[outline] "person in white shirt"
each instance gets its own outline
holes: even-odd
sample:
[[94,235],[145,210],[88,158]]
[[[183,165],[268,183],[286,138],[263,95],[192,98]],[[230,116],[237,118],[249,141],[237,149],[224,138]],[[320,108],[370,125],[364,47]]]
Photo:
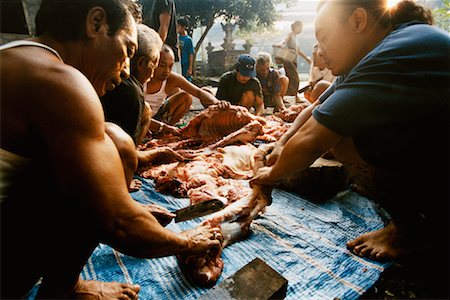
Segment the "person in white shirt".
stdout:
[[309,83],[311,87],[309,90],[305,91],[304,95],[307,100],[312,103],[335,81],[336,77],[332,74],[331,70],[327,68],[324,60],[322,56],[318,54],[318,46],[316,43],[313,47],[312,57],[313,55],[313,63],[311,64],[309,78]]

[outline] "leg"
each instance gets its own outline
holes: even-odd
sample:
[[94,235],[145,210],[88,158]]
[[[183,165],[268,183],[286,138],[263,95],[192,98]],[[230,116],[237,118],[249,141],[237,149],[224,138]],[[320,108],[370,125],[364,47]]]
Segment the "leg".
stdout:
[[284,104],[283,99],[280,94],[276,94],[272,99],[274,106],[274,108],[273,113],[285,110],[286,108]]
[[253,91],[247,91],[242,95],[241,100],[239,103],[239,105],[243,106],[250,110],[251,107],[254,107],[256,99],[255,95]]
[[[307,98],[311,103],[314,103],[325,90],[330,86],[331,86],[331,82],[323,80],[322,80],[317,83],[314,86],[311,92],[310,93],[310,99]],[[306,97],[306,93],[305,96]]]
[[166,121],[170,125],[175,125],[189,110],[192,103],[192,96],[187,93],[183,91],[181,91],[173,95],[168,98],[169,104],[168,108],[169,120]]
[[392,219],[385,228],[382,229],[366,233],[347,243],[347,247],[355,254],[362,257],[368,257],[372,259],[381,261],[384,260],[394,260],[408,253],[408,249],[402,241],[402,235],[398,227]]
[[287,91],[289,84],[289,78],[287,76],[283,75],[281,75],[279,80],[280,86],[280,93],[282,98],[284,99],[284,96],[286,96]]
[[122,162],[124,170],[127,186],[129,186],[131,190],[140,189],[140,181],[133,181],[133,177],[138,165],[138,160],[136,147],[131,137],[117,125],[113,123],[107,122],[106,125],[106,131],[107,135],[111,138],[119,152]]
[[141,130],[138,137],[136,142],[136,146],[141,144],[147,134],[148,131],[150,126],[152,114],[152,111],[150,106],[146,101],[145,104],[142,116],[140,122],[140,126]]
[[[8,299],[24,298],[27,293],[38,279],[42,277],[42,281],[36,299],[69,299],[77,298],[79,287],[84,286],[87,293],[98,297],[94,299],[127,299],[123,296],[138,292],[138,287],[116,283],[103,283],[92,281],[86,282],[79,279],[80,272],[100,240],[98,233],[98,220],[87,214],[84,207],[79,206],[79,202],[55,190],[54,178],[43,170],[39,170],[35,179],[27,188],[14,191],[10,198],[1,203],[1,221],[2,241],[1,245],[2,271],[1,282],[2,280],[1,299]],[[40,198],[36,202],[36,195],[46,195]],[[98,286],[104,287],[101,295]]]

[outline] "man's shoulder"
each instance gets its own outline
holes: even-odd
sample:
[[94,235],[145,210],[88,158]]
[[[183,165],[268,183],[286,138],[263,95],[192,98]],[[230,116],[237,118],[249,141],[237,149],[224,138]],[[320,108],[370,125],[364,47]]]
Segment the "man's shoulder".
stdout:
[[256,85],[261,86],[261,81],[256,77],[251,77],[249,81],[247,82],[252,85]]
[[236,74],[236,71],[232,70],[233,71],[229,71],[222,74],[220,78],[221,82],[223,80],[229,80],[235,78]]

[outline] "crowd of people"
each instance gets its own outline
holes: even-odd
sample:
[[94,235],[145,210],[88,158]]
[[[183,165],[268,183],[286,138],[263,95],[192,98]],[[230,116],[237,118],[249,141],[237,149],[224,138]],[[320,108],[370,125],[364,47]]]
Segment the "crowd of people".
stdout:
[[[284,96],[297,93],[299,85],[291,89],[292,79],[275,68],[270,54],[262,51],[254,57],[248,53],[238,57],[234,70],[222,74],[216,94],[192,84],[192,42],[186,36],[187,20],[177,22],[174,0],[144,1],[141,8],[134,0],[97,1],[77,0],[43,0],[36,18],[36,37],[10,43],[0,46],[1,131],[1,298],[21,298],[42,278],[37,298],[65,298],[138,299],[139,286],[121,283],[82,280],[79,273],[100,241],[130,256],[149,258],[181,254],[202,254],[222,244],[221,228],[205,225],[178,233],[164,227],[175,216],[163,207],[140,204],[132,199],[129,192],[133,187],[133,176],[139,165],[150,163],[160,152],[138,151],[137,146],[150,134],[179,134],[177,124],[190,108],[194,96],[206,107],[216,104],[225,109],[231,104],[243,106],[262,116],[265,107],[273,107],[275,112],[285,110]],[[316,159],[328,151],[346,166],[357,192],[380,203],[392,217],[385,228],[364,234],[346,244],[354,254],[376,260],[393,260],[416,252],[440,249],[442,261],[448,266],[449,134],[450,105],[448,52],[450,41],[448,33],[434,27],[430,12],[412,1],[404,0],[389,10],[386,0],[340,0],[319,2],[315,24],[317,43],[314,47],[310,76],[310,89],[305,96],[312,104],[302,111],[266,158],[266,164],[251,181],[252,185],[274,185],[290,174],[307,168]],[[294,21],[290,35],[281,43],[311,63],[295,43],[295,36],[302,31],[303,23]],[[165,158],[171,160],[184,159],[171,149],[164,149]],[[287,67],[296,63],[275,57]],[[448,282],[448,267],[446,273],[436,280]]]

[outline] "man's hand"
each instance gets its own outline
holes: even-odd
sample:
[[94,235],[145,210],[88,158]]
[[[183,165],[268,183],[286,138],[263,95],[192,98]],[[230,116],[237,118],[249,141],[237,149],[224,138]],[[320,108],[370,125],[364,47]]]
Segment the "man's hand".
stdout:
[[163,127],[162,133],[165,134],[171,134],[175,136],[179,136],[180,134],[180,129],[177,128],[177,127],[166,124],[164,124]]
[[147,205],[143,205],[149,212],[153,214],[153,215],[158,221],[162,226],[166,226],[168,224],[172,221],[172,219],[176,217],[176,215],[172,213],[165,208],[157,205],[155,204],[145,204]]
[[271,177],[271,173],[272,167],[263,167],[258,170],[256,175],[251,179],[249,183],[252,188],[255,185],[259,185],[263,186],[267,185],[271,186],[275,185],[280,182],[279,181],[272,178]]
[[193,229],[181,232],[187,240],[188,246],[185,253],[190,255],[195,254],[203,254],[212,248],[212,249],[216,249],[220,248],[223,241],[222,233],[219,227],[212,227],[208,224],[200,224],[199,226]]
[[146,164],[150,164],[150,163],[154,165],[165,164],[174,162],[179,161],[184,161],[185,159],[184,157],[171,148],[169,147],[158,147],[160,148],[143,151],[142,151],[140,155],[141,157],[145,157],[141,160]]
[[230,108],[231,104],[230,102],[223,100],[219,101],[217,104],[219,108],[220,109],[226,109]]
[[278,143],[274,143],[273,148],[271,151],[271,152],[266,158],[266,163],[264,163],[268,166],[273,166],[277,161],[283,149],[283,146],[279,145]]

